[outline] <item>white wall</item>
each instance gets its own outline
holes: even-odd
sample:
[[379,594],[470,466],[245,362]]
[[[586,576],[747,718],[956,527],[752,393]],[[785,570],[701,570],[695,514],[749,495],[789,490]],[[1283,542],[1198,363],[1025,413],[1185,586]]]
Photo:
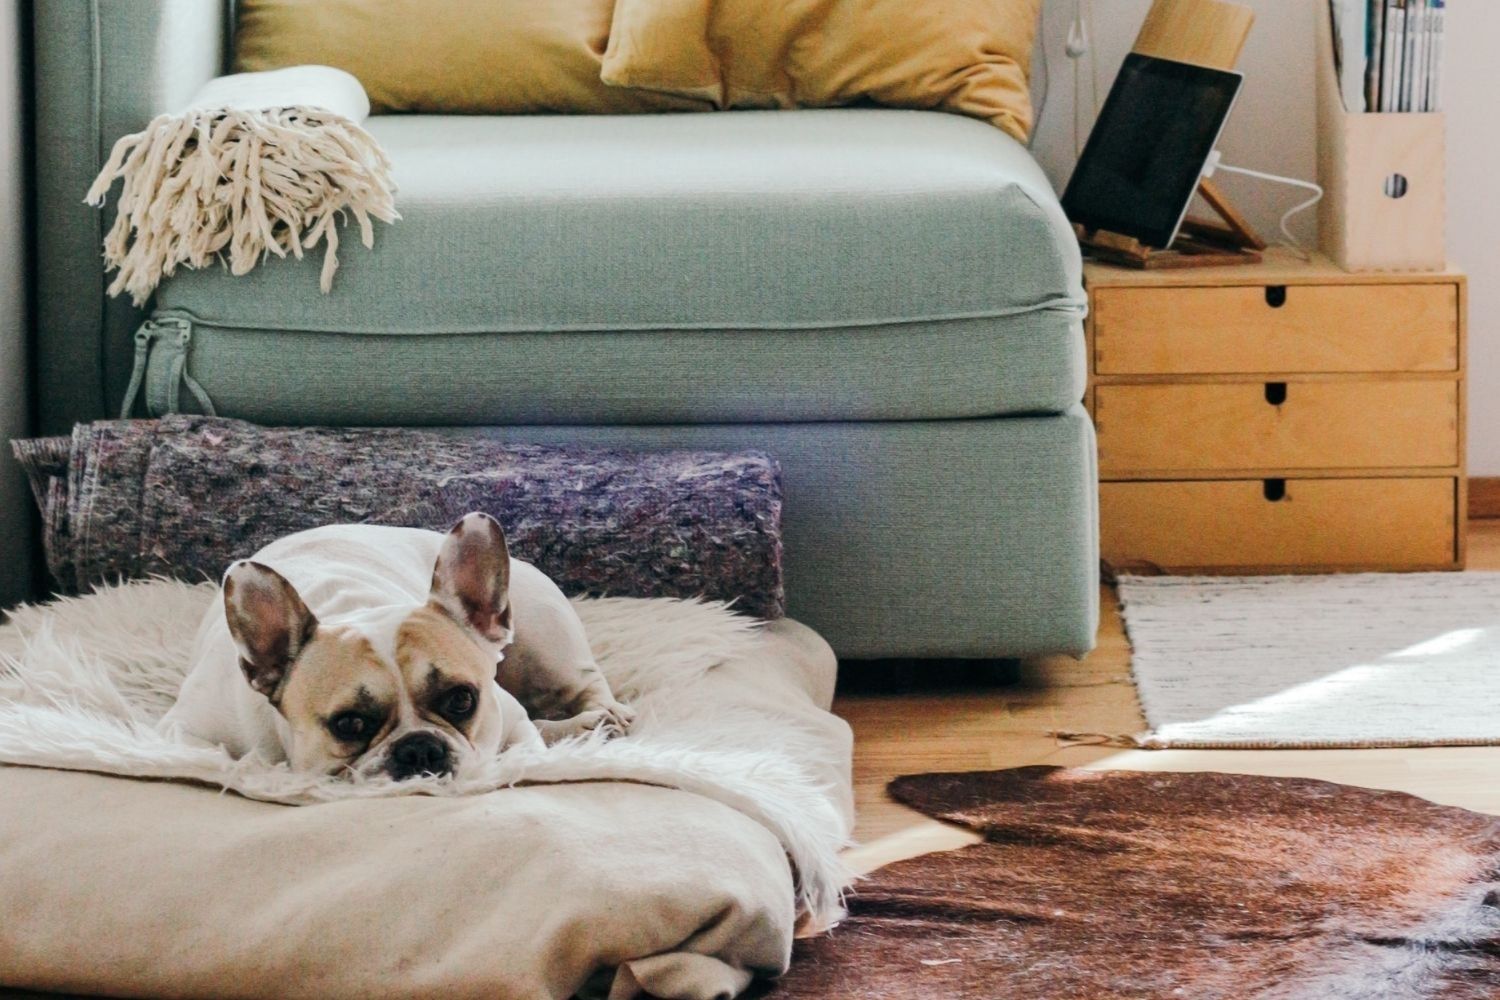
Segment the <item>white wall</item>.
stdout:
[[[1470,273],[1470,453],[1471,475],[1500,475],[1500,92],[1494,69],[1500,62],[1500,3],[1495,0],[1448,0],[1445,98],[1448,115],[1448,239],[1451,259]],[[1326,0],[1240,0],[1256,10],[1256,20],[1238,68],[1246,75],[1242,91],[1220,146],[1225,162],[1311,180],[1316,175],[1315,18],[1326,12]],[[1075,0],[1044,0],[1044,36],[1049,56],[1049,97],[1033,150],[1060,191],[1074,162],[1073,120],[1074,66],[1063,51]],[[1152,0],[1080,0],[1093,6],[1100,101],[1139,28]],[[1302,197],[1297,190],[1222,174],[1218,179],[1266,238],[1276,238],[1280,214]],[[1300,215],[1292,227],[1299,238],[1310,243],[1316,240],[1315,211]],[[1092,120],[1086,68],[1083,91],[1084,136]]]
[[1451,259],[1468,272],[1470,297],[1469,388],[1469,452],[1471,476],[1500,476],[1500,94],[1496,74],[1500,61],[1500,4],[1493,0],[1448,0],[1444,97],[1447,120],[1448,192],[1448,243]]
[[26,432],[28,410],[25,345],[27,340],[25,229],[26,214],[22,188],[24,145],[22,139],[21,22],[18,0],[0,0],[0,609],[27,595],[30,580],[29,507],[31,502],[22,477],[9,452],[8,437]]

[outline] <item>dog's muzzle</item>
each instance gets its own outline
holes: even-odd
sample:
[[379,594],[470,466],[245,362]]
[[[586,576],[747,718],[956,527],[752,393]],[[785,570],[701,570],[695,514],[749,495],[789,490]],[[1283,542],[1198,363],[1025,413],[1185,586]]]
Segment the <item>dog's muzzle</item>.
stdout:
[[386,766],[386,772],[397,781],[420,776],[443,776],[453,773],[453,760],[447,744],[440,738],[430,733],[416,732],[403,737],[391,747]]

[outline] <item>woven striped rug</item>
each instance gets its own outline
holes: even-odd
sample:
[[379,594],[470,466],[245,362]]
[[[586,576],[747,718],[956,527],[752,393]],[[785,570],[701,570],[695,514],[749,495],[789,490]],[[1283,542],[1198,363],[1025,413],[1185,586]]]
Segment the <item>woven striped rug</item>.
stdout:
[[1146,748],[1315,748],[1500,744],[1500,572],[1218,578],[1196,577],[1124,577],[1118,581],[1124,621],[1133,652],[1133,672],[1149,731],[1132,742]]

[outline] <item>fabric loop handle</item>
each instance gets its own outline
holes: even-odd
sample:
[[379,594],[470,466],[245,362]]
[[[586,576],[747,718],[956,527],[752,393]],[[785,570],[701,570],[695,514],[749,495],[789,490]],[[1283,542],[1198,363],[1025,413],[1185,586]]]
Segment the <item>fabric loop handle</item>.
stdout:
[[153,321],[147,320],[134,333],[135,348],[133,366],[128,385],[126,389],[120,411],[120,420],[129,419],[136,400],[140,392],[145,376],[149,356],[150,346],[156,335],[156,327]]
[[205,416],[218,416],[210,396],[188,371],[187,356],[191,338],[191,322],[180,318],[168,317],[145,321],[134,334],[135,351],[132,371],[120,410],[120,419],[130,419],[132,411],[146,381],[153,343],[167,338],[167,328],[173,328],[172,345],[174,353],[171,359],[165,389],[165,413],[172,414],[180,413],[180,389],[185,384]]

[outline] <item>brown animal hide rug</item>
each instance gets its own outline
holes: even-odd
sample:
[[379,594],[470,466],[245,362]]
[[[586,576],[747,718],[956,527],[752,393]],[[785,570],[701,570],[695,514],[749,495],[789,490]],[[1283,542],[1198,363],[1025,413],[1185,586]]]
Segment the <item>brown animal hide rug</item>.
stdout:
[[969,826],[985,835],[984,843],[892,864],[857,885],[848,920],[830,935],[800,942],[790,973],[767,993],[768,1000],[955,1000],[1105,1000],[1109,998],[1187,998],[1193,1000],[1483,1000],[1500,997],[1500,820],[1406,795],[1315,781],[1208,773],[1138,773],[1032,767],[1002,771],[900,777],[889,787],[895,798],[935,817]]

